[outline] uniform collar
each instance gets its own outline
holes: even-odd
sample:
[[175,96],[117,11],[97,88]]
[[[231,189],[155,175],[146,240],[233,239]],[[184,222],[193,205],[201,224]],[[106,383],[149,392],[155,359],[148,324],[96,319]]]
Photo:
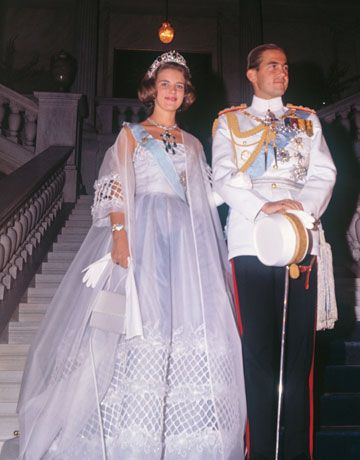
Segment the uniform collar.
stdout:
[[280,111],[283,107],[282,97],[278,97],[270,99],[263,99],[258,97],[254,95],[252,101],[251,108],[258,112],[262,113],[268,111],[266,110],[270,110],[273,112]]

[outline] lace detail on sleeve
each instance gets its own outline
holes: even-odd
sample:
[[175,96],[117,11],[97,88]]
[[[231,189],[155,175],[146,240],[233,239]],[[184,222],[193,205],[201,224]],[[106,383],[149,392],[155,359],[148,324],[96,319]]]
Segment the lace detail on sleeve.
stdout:
[[124,212],[124,201],[123,190],[119,174],[110,174],[112,175],[105,176],[96,181],[94,185],[95,192],[94,201],[91,211],[94,220],[106,217],[111,212]]

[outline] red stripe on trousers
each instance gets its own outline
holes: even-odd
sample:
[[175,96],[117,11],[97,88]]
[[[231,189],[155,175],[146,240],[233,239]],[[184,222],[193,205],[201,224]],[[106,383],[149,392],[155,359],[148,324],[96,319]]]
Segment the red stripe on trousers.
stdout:
[[310,372],[309,377],[309,401],[310,409],[309,414],[310,412],[309,429],[309,448],[310,456],[311,460],[313,460],[314,440],[314,382],[314,365],[315,347],[316,327],[316,323],[317,313],[315,308],[314,334],[313,332],[313,344],[312,363]]
[[[241,317],[240,305],[237,286],[234,262],[235,261],[231,260],[232,270],[232,274],[234,293],[236,321],[240,336],[244,335],[243,334],[243,325]],[[247,457],[248,459],[250,456],[250,428],[249,421],[247,418],[246,426],[246,430],[245,437]]]
[[243,334],[243,326],[241,318],[240,309],[240,305],[237,286],[235,271],[234,262],[232,258],[231,262],[232,268],[232,275],[234,291],[235,303],[235,308],[236,320],[240,336],[244,335]]

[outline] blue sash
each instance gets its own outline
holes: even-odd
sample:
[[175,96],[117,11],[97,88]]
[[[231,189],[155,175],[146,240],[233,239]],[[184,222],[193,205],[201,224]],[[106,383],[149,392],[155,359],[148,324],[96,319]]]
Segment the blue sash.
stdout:
[[173,163],[165,151],[162,145],[139,124],[135,124],[129,123],[128,126],[130,127],[135,138],[138,143],[146,147],[151,153],[156,160],[160,168],[164,174],[173,191],[185,202],[187,202],[183,186],[182,185],[178,174]]
[[[253,178],[259,177],[266,172],[264,159],[265,153],[265,146],[264,146],[251,166],[250,166],[247,171]],[[298,133],[295,130],[291,131],[277,133],[276,138],[276,145],[278,150],[282,150],[295,136]],[[275,156],[273,147],[270,143],[267,148],[268,155],[267,158],[267,163],[268,165],[272,164],[275,160]],[[299,118],[307,119],[311,115],[307,112],[299,110],[296,110],[294,114]]]

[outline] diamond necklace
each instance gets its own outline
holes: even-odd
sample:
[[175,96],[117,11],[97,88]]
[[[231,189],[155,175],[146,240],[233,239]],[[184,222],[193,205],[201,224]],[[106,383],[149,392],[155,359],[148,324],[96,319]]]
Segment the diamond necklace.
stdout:
[[176,154],[176,150],[175,149],[177,148],[176,137],[171,133],[174,129],[178,128],[178,126],[175,122],[175,124],[171,126],[165,126],[160,124],[156,122],[152,119],[148,117],[148,121],[153,125],[163,130],[163,131],[160,135],[160,137],[163,141],[166,152],[170,152],[174,155]]

